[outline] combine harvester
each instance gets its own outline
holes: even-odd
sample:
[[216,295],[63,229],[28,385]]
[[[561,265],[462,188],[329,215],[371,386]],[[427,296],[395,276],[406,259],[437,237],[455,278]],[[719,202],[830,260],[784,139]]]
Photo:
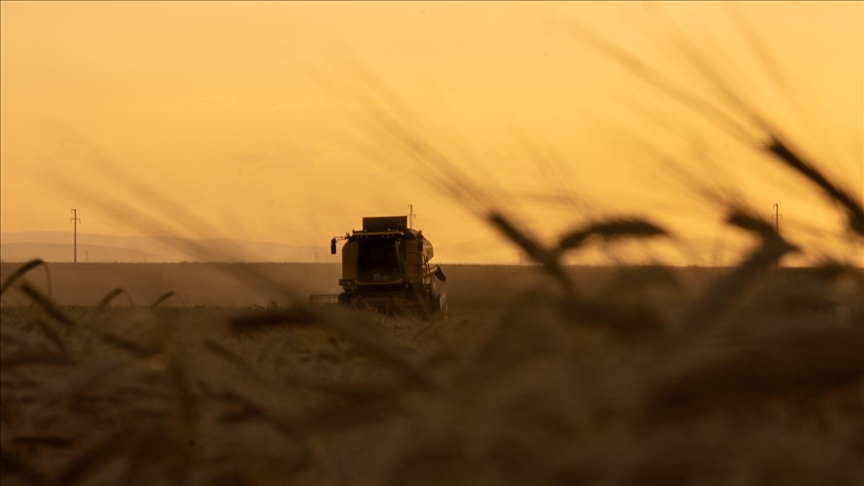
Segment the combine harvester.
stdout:
[[447,281],[439,265],[430,265],[429,261],[433,256],[433,247],[430,241],[423,236],[422,232],[409,228],[407,215],[387,217],[363,217],[363,230],[354,230],[343,237],[334,237],[331,241],[331,255],[336,253],[337,240],[347,240],[342,249],[342,277],[338,283],[345,291],[339,294],[313,295],[309,298],[312,304],[323,305],[334,304],[374,310],[390,315],[401,313],[417,314],[426,317],[444,316],[447,312],[446,294],[436,292],[436,280]]

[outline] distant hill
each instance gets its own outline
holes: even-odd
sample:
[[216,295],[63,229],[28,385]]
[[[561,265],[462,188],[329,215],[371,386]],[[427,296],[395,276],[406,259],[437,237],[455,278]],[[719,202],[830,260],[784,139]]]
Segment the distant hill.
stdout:
[[[86,233],[78,233],[78,260],[94,262],[165,262],[198,261],[319,262],[338,262],[339,256],[330,255],[328,242],[322,242],[321,246],[297,246],[278,243],[220,239],[192,240],[168,238],[115,236]],[[0,234],[0,259],[7,261],[20,261],[38,257],[48,261],[72,261],[72,236],[67,232],[21,232]]]
[[[36,258],[52,262],[73,262],[73,244],[61,244],[22,242],[22,243],[6,243],[0,244],[0,259],[9,262],[30,260]],[[145,263],[168,262],[174,261],[165,256],[121,248],[84,244],[78,244],[78,262],[138,262]]]

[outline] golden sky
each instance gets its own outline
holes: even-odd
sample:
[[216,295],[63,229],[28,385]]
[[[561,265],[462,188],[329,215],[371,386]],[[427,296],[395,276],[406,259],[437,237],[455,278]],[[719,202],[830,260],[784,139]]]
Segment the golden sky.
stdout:
[[[362,216],[400,214],[413,203],[419,228],[435,243],[439,261],[515,263],[519,254],[452,199],[434,191],[398,150],[373,137],[358,114],[358,102],[340,91],[362,85],[362,77],[349,68],[359,64],[401,97],[408,117],[418,117],[426,135],[481,187],[497,195],[508,211],[546,238],[591,218],[632,213],[652,217],[691,239],[694,253],[672,257],[674,263],[708,263],[719,239],[737,232],[721,228],[722,213],[671,182],[656,153],[658,148],[692,171],[736,188],[750,205],[767,216],[779,201],[785,229],[826,251],[825,230],[835,231],[840,218],[807,184],[729,142],[610,61],[544,20],[551,16],[565,22],[576,22],[623,46],[698,93],[707,89],[674,48],[675,38],[646,5],[614,3],[528,5],[516,3],[38,2],[0,2],[0,190],[0,231],[70,231],[69,209],[77,207],[84,232],[120,235],[178,233],[328,247],[330,237],[359,227]],[[739,4],[737,10],[752,24],[785,74],[792,97],[778,88],[722,3],[660,4],[661,9],[736,83],[861,200],[863,169],[864,3],[774,2]],[[110,213],[125,204],[138,214],[116,220]],[[160,198],[172,200],[195,217],[183,218]],[[156,196],[134,191],[129,179],[155,190]],[[718,168],[705,170],[704,155]],[[356,138],[373,144],[371,154]],[[552,201],[565,193],[569,202]]]

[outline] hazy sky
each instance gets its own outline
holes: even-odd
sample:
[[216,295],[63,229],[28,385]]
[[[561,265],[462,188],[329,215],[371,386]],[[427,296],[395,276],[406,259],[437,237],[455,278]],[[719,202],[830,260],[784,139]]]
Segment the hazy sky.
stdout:
[[[658,149],[710,182],[713,177],[738,190],[747,202],[767,216],[778,201],[790,232],[815,242],[840,219],[807,185],[728,141],[610,61],[547,22],[548,15],[565,22],[576,22],[623,46],[698,93],[710,93],[675,49],[676,38],[645,5],[613,3],[549,4],[543,8],[519,3],[35,2],[0,2],[0,157],[0,231],[71,231],[69,208],[76,207],[83,222],[80,231],[115,235],[177,233],[328,247],[329,237],[359,228],[362,216],[400,214],[413,203],[419,228],[435,243],[439,260],[475,262],[514,262],[518,254],[453,200],[431,189],[400,151],[370,134],[357,101],[341,91],[363,85],[351,66],[360,65],[405,100],[402,109],[466,173],[546,238],[593,217],[632,213],[651,216],[690,237],[701,264],[736,234],[719,224],[722,214],[676,185],[658,160]],[[785,74],[792,97],[777,86],[722,3],[662,4],[663,9],[740,90],[770,114],[861,199],[862,185],[864,3],[773,2],[740,4],[737,9],[752,24]],[[137,212],[118,221],[110,213],[124,208]],[[155,192],[136,192],[130,180]],[[706,172],[706,158],[717,168]]]

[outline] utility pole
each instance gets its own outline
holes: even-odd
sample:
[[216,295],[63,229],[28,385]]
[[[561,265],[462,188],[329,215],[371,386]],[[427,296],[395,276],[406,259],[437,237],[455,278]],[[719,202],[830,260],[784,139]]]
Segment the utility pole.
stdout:
[[780,204],[776,203],[772,206],[775,210],[773,217],[775,220],[775,234],[776,232],[779,236],[779,219],[783,217],[782,216],[779,212],[779,205]]
[[70,220],[73,224],[73,263],[77,263],[77,223],[81,221],[77,216],[77,209],[71,209],[73,216]]
[[89,250],[85,250],[85,262],[88,263],[89,263]]
[[413,229],[413,220],[414,216],[413,209],[413,205],[409,204],[408,206],[409,210],[408,221],[408,225],[409,229]]

